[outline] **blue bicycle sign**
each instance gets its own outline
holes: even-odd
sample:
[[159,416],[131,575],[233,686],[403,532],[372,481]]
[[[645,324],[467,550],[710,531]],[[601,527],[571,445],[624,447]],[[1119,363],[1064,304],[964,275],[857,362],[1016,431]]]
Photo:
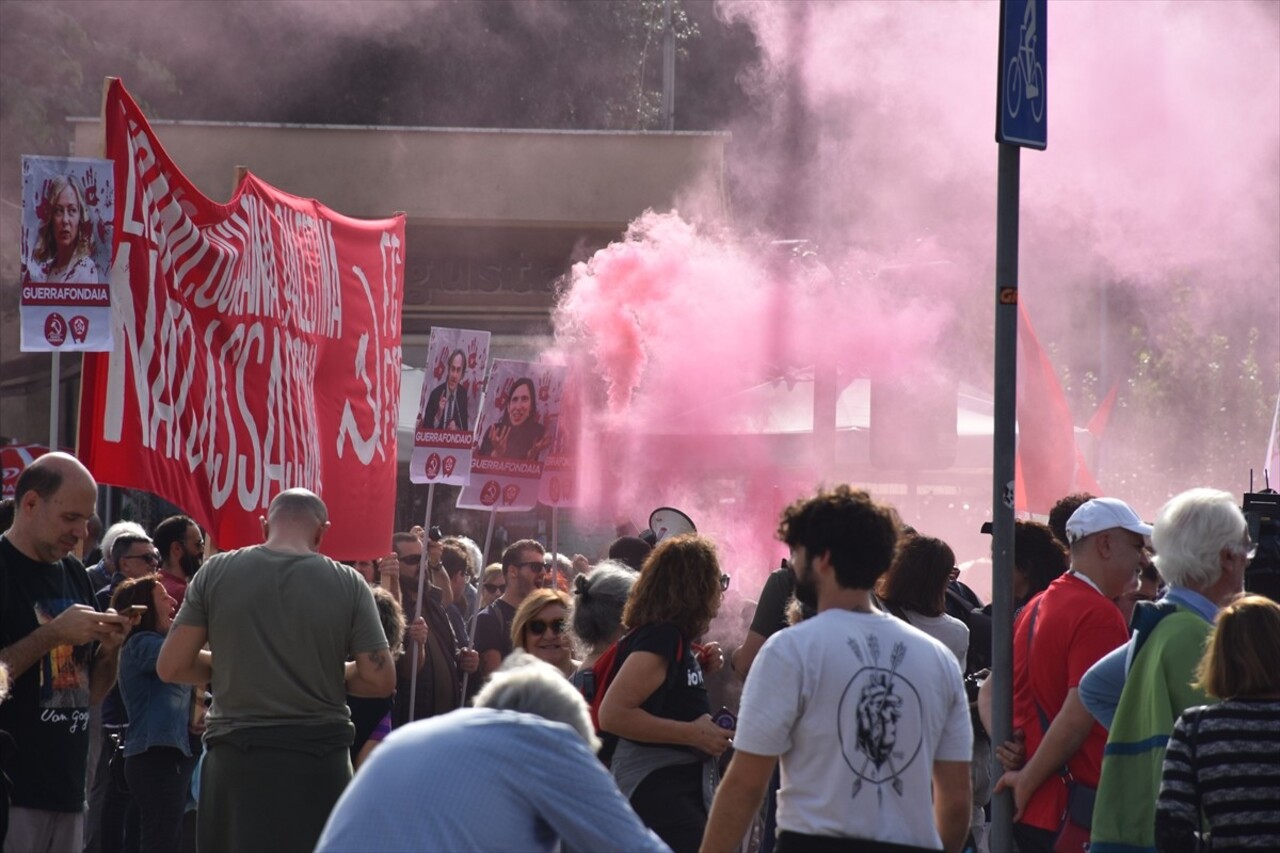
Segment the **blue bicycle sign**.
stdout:
[[1012,117],[1016,117],[1025,98],[1037,123],[1042,120],[1044,108],[1044,73],[1042,63],[1036,60],[1035,49],[1037,41],[1035,3],[1027,3],[1020,31],[1017,57],[1011,60],[1006,78],[1008,87],[1007,106]]
[[997,126],[997,141],[1042,149],[1046,147],[1046,67],[1047,63],[1046,36],[1047,0],[1002,0],[1000,44],[1001,49],[999,115]]

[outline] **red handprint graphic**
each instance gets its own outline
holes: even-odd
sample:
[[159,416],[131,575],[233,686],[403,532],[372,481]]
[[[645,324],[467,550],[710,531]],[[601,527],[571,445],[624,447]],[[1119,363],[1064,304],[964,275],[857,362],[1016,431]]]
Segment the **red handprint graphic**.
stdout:
[[542,374],[539,379],[538,388],[538,397],[539,401],[545,403],[549,400],[551,380],[549,374]]
[[505,410],[512,385],[514,380],[511,378],[507,378],[495,399],[495,406],[500,410]]
[[47,222],[52,214],[50,194],[53,182],[52,179],[46,178],[42,185],[37,198],[36,215],[39,222]]
[[97,177],[95,173],[91,171],[85,174],[84,183],[84,191],[85,195],[84,199],[86,207],[96,207],[99,202],[98,194]]
[[444,375],[446,368],[448,352],[448,347],[442,347],[437,358],[433,371],[433,375],[436,380],[440,380]]
[[478,347],[478,341],[474,338],[472,338],[469,345],[468,365],[470,369],[475,369],[477,365]]

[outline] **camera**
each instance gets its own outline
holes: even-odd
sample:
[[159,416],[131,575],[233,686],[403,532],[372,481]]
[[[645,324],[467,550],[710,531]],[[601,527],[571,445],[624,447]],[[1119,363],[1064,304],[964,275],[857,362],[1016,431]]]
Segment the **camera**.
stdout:
[[1280,493],[1270,488],[1257,492],[1244,493],[1241,509],[1247,521],[1250,539],[1256,546],[1256,553],[1245,570],[1245,588],[1248,592],[1265,596],[1280,603]]

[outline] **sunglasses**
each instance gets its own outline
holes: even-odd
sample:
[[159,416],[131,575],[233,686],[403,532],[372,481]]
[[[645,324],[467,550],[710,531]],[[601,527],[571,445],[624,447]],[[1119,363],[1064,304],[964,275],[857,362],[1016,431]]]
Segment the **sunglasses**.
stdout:
[[151,565],[159,565],[161,561],[159,555],[155,553],[148,553],[150,554],[136,555],[127,555],[120,558],[122,560],[142,560]]
[[505,591],[505,584],[484,583],[483,586],[485,590],[492,594],[499,594]]
[[728,590],[730,584],[731,576],[727,574],[721,574],[719,579],[721,591],[723,592]]
[[402,555],[398,557],[398,561],[403,565],[415,565],[420,564],[422,558],[422,554],[409,554],[407,555]]
[[530,570],[540,572],[549,570],[548,568],[542,560],[536,561],[528,561],[515,564],[518,567],[525,568],[529,568]]
[[549,628],[557,637],[566,631],[566,620],[562,618],[549,622],[544,620],[538,619],[531,620],[528,624],[528,629],[529,633],[539,636],[544,635]]

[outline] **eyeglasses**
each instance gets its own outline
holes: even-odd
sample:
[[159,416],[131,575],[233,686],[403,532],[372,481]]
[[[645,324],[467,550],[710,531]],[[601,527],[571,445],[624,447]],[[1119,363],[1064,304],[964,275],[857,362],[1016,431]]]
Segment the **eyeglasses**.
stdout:
[[548,570],[548,568],[543,561],[540,560],[536,561],[528,561],[515,564],[518,568],[528,568],[534,571],[542,572]]
[[150,554],[136,555],[127,555],[120,558],[122,560],[143,560],[149,565],[159,565],[161,561],[159,555],[156,553],[148,553]]
[[549,622],[544,620],[538,619],[531,620],[528,624],[528,630],[530,634],[540,636],[546,633],[549,628],[554,634],[558,636],[564,633],[566,629],[566,620],[562,618]]
[[407,554],[398,556],[398,561],[403,565],[419,565],[422,559],[422,553],[417,554]]
[[505,584],[484,583],[483,586],[486,591],[492,594],[502,594],[505,590]]
[[719,579],[720,585],[722,592],[728,590],[730,584],[731,576],[727,574],[721,574]]

